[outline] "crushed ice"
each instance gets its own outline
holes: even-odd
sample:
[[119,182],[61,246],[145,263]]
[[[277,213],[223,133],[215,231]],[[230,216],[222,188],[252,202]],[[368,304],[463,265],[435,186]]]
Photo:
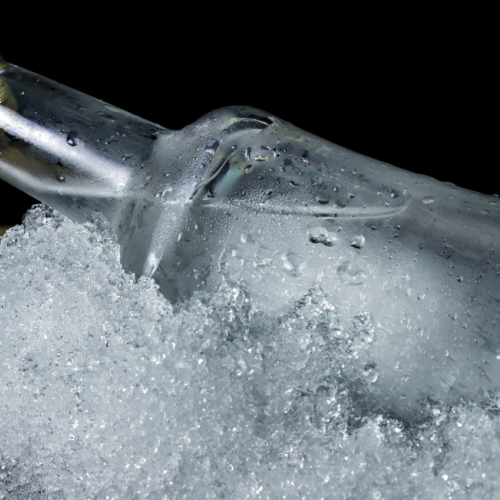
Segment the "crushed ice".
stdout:
[[[293,309],[271,319],[256,311],[246,290],[226,284],[215,296],[199,294],[186,303],[172,308],[151,279],[135,279],[121,270],[118,246],[103,222],[79,226],[44,206],[36,206],[26,216],[23,225],[10,229],[0,242],[0,498],[121,499],[283,498],[290,499],[491,499],[500,497],[500,424],[497,405],[445,407],[438,402],[429,402],[429,419],[411,425],[371,409],[361,397],[360,384],[375,384],[378,376],[376,364],[366,364],[362,370],[349,367],[347,352],[354,346],[359,350],[372,341],[369,317],[360,316],[347,325],[337,316],[335,306],[320,288],[311,289]],[[286,254],[284,260],[292,272],[298,272],[300,258]]]

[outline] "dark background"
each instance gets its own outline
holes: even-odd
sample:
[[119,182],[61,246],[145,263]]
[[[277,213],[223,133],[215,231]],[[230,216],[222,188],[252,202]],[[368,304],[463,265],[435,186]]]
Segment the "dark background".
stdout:
[[[71,17],[50,29],[41,25],[36,29],[24,27],[23,37],[7,33],[3,27],[0,36],[0,53],[7,61],[48,77],[171,129],[179,129],[215,108],[237,104],[250,105],[264,110],[333,142],[382,161],[486,194],[499,193],[500,187],[496,174],[498,161],[492,150],[498,134],[495,69],[498,59],[492,55],[492,42],[481,30],[470,31],[476,21],[467,14],[458,19],[446,15],[435,20],[435,12],[415,17],[416,27],[410,28],[406,13],[391,13],[396,23],[370,19],[370,13],[353,13],[350,18],[336,17],[306,6],[282,19],[277,12],[219,18],[209,11],[200,13],[193,4],[191,13],[168,19],[138,18],[128,25],[101,20],[97,13],[88,18],[84,27],[72,24]],[[17,224],[34,200],[4,183],[0,183],[0,225]]]

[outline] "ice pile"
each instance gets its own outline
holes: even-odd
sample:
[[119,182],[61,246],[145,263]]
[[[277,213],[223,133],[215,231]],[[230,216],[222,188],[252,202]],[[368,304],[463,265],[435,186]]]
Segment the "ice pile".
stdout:
[[[376,363],[351,364],[351,349],[369,349],[373,327],[369,314],[344,318],[336,304],[319,285],[310,289],[293,307],[274,317],[257,310],[244,287],[226,281],[216,294],[196,293],[190,300],[172,307],[151,279],[135,279],[120,268],[120,248],[102,220],[82,227],[42,205],[29,211],[22,226],[11,229],[0,242],[0,498],[131,499],[257,498],[262,499],[491,499],[500,497],[500,424],[498,402],[452,406],[428,399],[426,418],[413,422],[398,420],[371,401],[366,387],[378,385],[379,369]],[[310,230],[310,237],[328,246],[334,241],[319,230]],[[284,256],[284,269],[296,273],[293,255]]]

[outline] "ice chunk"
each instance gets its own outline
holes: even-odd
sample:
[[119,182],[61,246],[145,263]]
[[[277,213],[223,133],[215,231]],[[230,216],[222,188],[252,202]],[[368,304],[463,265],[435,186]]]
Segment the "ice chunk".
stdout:
[[[498,469],[500,422],[497,395],[479,405],[462,403],[454,406],[431,398],[422,401],[426,417],[418,422],[394,417],[379,386],[387,375],[387,362],[376,349],[384,335],[392,339],[398,334],[361,309],[352,316],[352,310],[318,284],[278,315],[265,314],[244,285],[228,281],[213,295],[201,292],[173,308],[150,278],[135,279],[121,270],[119,245],[102,219],[81,227],[50,209],[39,205],[26,216],[23,225],[9,230],[0,243],[0,421],[0,498],[90,498],[366,498],[473,499],[496,498],[500,492]],[[403,354],[398,367],[402,377],[411,376],[416,361]]]

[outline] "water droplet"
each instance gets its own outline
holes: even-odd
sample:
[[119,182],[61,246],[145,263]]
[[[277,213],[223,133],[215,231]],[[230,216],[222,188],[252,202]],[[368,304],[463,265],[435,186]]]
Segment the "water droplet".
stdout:
[[60,175],[56,177],[57,181],[61,183],[65,182],[65,177],[61,175]]
[[160,198],[164,196],[166,192],[165,190],[160,190],[162,191],[157,192],[155,196],[156,198]]
[[282,269],[288,274],[293,277],[297,277],[301,275],[304,271],[307,265],[306,260],[301,256],[291,251],[286,252],[288,253],[282,255],[283,264]]
[[361,235],[357,235],[351,242],[350,245],[355,248],[360,249],[364,247],[366,242],[365,237]]
[[125,161],[130,159],[134,156],[133,155],[132,153],[128,154],[124,154],[122,157],[122,161]]
[[251,234],[243,233],[242,233],[240,237],[241,242],[244,243],[255,243],[255,241],[252,235]]
[[377,364],[373,362],[369,362],[364,365],[363,371],[363,375],[368,382],[372,384],[377,382],[379,376],[379,372],[376,367],[377,367]]
[[434,198],[431,196],[427,196],[422,199],[422,203],[425,205],[428,205],[435,202]]
[[69,132],[66,139],[66,143],[71,146],[74,147],[78,144],[77,140],[78,132],[73,130]]
[[365,284],[366,278],[361,269],[357,268],[348,261],[344,261],[337,269],[337,272],[343,283],[347,285],[354,285],[356,286]]
[[329,203],[329,198],[328,198],[324,196],[320,195],[321,196],[316,196],[316,201],[320,204],[325,205]]
[[458,276],[457,279],[458,282],[463,282],[464,278],[462,276]]
[[335,244],[336,238],[335,236],[330,236],[327,230],[320,227],[310,229],[308,233],[309,239],[312,243],[317,244],[322,244],[326,246],[332,246]]
[[253,167],[251,164],[245,167],[244,172],[245,174],[249,174],[252,171]]
[[167,185],[169,186],[166,186],[162,192],[162,196],[164,196],[167,192],[171,192],[173,191],[173,187],[171,185]]

